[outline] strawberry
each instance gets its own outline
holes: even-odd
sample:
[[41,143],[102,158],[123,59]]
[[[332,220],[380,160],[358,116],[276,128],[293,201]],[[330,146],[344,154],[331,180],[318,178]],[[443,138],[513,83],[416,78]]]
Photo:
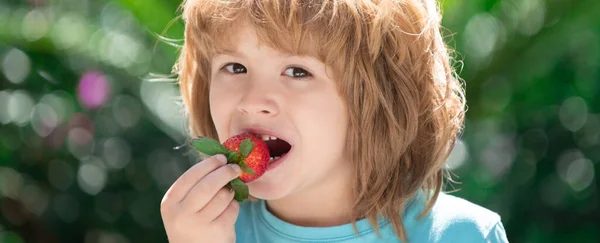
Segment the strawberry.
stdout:
[[234,198],[238,201],[242,201],[248,197],[248,189],[245,183],[252,181],[263,175],[266,170],[270,158],[270,154],[267,145],[259,136],[247,133],[236,135],[228,139],[222,144],[215,140],[207,137],[202,137],[192,140],[189,145],[202,153],[210,156],[218,154],[222,154],[226,156],[229,163],[234,163],[239,165],[242,170],[240,177],[235,179],[228,183],[228,186],[232,188],[235,192]]
[[223,144],[228,150],[233,151],[239,154],[240,153],[241,145],[245,139],[249,139],[254,145],[250,152],[243,160],[246,166],[252,170],[254,174],[242,172],[240,179],[244,182],[250,182],[263,175],[267,168],[270,157],[270,153],[266,144],[261,138],[252,134],[246,133],[234,136],[226,140]]

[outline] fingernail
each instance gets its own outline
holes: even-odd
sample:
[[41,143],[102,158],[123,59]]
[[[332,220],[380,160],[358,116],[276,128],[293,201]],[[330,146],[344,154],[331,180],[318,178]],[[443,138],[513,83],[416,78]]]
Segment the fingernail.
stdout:
[[223,163],[226,163],[227,162],[227,158],[223,155],[221,154],[217,154],[215,157],[216,159]]
[[241,170],[239,166],[240,165],[234,164],[229,165],[235,170],[237,174],[240,174]]

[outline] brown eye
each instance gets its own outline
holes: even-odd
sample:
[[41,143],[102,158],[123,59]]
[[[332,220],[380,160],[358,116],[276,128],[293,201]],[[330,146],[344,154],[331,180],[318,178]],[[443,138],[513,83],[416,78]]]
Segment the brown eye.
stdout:
[[311,77],[312,75],[307,71],[301,68],[295,67],[288,67],[284,72],[285,75],[295,78],[302,78]]
[[246,68],[242,65],[238,63],[230,63],[223,67],[227,70],[227,71],[233,74],[240,73],[245,73],[247,72]]

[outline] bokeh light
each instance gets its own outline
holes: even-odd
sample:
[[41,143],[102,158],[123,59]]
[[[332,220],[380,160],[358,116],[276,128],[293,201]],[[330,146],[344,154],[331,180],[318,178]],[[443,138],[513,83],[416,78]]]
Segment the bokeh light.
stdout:
[[469,157],[469,154],[467,146],[461,139],[458,139],[455,145],[447,162],[448,167],[454,170],[456,170],[460,168],[467,161]]
[[68,141],[68,149],[75,157],[80,158],[84,157],[92,153],[92,150],[94,146],[94,138],[95,126],[90,118],[84,114],[80,113],[72,116],[69,122]]
[[480,159],[487,169],[492,181],[496,181],[503,177],[508,171],[511,167],[515,160],[516,153],[515,149],[514,142],[510,137],[506,137],[500,136],[490,142],[487,147],[485,147],[479,159]]
[[600,145],[600,115],[588,115],[587,120],[583,127],[576,132],[575,136],[578,144],[580,148],[589,148],[595,146]]
[[31,120],[31,124],[34,131],[41,137],[45,137],[49,135],[54,129],[58,124],[59,120],[55,110],[49,105],[42,103],[38,103],[33,109]]
[[9,116],[8,111],[8,103],[10,99],[12,94],[10,91],[9,91],[4,90],[0,91],[0,123],[3,125],[10,123],[12,118]]
[[121,169],[125,167],[129,163],[131,159],[131,149],[129,144],[124,140],[115,136],[114,138],[110,138],[104,141],[103,146],[103,157],[106,164],[107,168],[114,169]]
[[181,108],[176,103],[178,95],[176,88],[168,83],[155,83],[145,82],[141,84],[140,91],[140,95],[142,100],[146,106],[155,116],[159,118],[164,127],[169,130],[169,134],[175,138],[179,138],[176,134],[183,134],[183,114]]
[[81,104],[85,107],[89,109],[93,109],[98,108],[102,106],[108,102],[111,90],[110,89],[110,85],[106,77],[101,73],[94,71],[89,71],[84,74],[81,78],[78,85],[77,90],[79,100]]
[[0,167],[0,195],[13,199],[17,199],[21,190],[22,190],[24,181],[22,175],[17,171],[11,168],[4,167]]
[[34,184],[29,184],[24,187],[21,192],[20,200],[29,211],[36,215],[41,216],[45,211],[49,203],[49,194],[42,188]]
[[50,93],[46,94],[40,99],[40,103],[49,105],[56,114],[57,118],[57,123],[60,124],[67,120],[75,112],[75,108],[73,107],[72,98],[67,92],[60,90]]
[[36,41],[46,35],[49,30],[49,22],[46,16],[45,12],[39,9],[33,9],[24,17],[22,25],[22,33],[25,40],[32,42]]
[[571,97],[563,102],[559,112],[560,121],[567,130],[574,132],[580,129],[585,123],[587,119],[587,105],[585,101],[580,97]]
[[9,117],[12,122],[20,126],[24,126],[29,122],[30,118],[30,114],[34,105],[34,101],[30,94],[26,91],[22,90],[17,90],[12,93],[7,103],[7,112]]
[[89,194],[94,195],[98,194],[102,190],[106,184],[107,180],[107,172],[105,167],[103,163],[100,158],[93,157],[89,157],[83,158],[77,173],[77,180],[78,184],[82,190]]
[[29,74],[31,69],[31,65],[29,57],[22,51],[18,49],[11,49],[3,56],[2,67],[2,71],[7,79],[9,81],[16,84],[20,84],[24,82],[26,78]]
[[585,158],[582,152],[578,150],[568,150],[563,152],[557,161],[556,167],[558,175],[563,182],[571,187],[574,191],[580,191],[586,188],[590,185],[594,178],[594,165],[589,159]]
[[72,12],[68,12],[60,16],[60,17],[52,27],[51,36],[53,41],[56,46],[63,49],[80,48],[89,36],[87,22],[81,15]]
[[464,41],[466,50],[469,55],[477,61],[481,61],[488,60],[493,51],[498,48],[501,43],[502,38],[504,34],[504,28],[502,22],[492,15],[487,13],[481,13],[471,18],[467,24],[464,31]]
[[126,95],[121,95],[116,97],[114,103],[112,107],[113,116],[115,120],[118,124],[124,128],[129,128],[135,126],[139,121],[141,117],[142,113],[142,109],[141,105],[138,100],[130,96]]
[[519,22],[519,32],[526,36],[532,36],[539,32],[544,24],[545,16],[545,6],[543,2],[539,0],[526,0],[524,1],[513,1],[518,4],[516,9],[518,14]]

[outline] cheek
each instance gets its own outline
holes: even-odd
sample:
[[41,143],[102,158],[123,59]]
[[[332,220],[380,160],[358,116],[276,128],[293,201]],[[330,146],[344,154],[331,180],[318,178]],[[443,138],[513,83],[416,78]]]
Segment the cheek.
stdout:
[[225,90],[218,87],[211,86],[209,92],[209,101],[210,113],[214,124],[218,134],[220,138],[224,136],[227,132],[231,111],[235,108],[235,100],[231,99],[232,95],[229,93],[225,92]]
[[[306,100],[300,104],[302,108],[297,110],[302,110],[303,112],[296,114],[296,118],[300,120],[299,124],[303,124],[300,128],[310,144],[306,145],[323,152],[325,156],[339,156],[345,144],[346,134],[348,123],[348,119],[346,109],[343,101],[337,96],[330,93],[326,93]],[[324,151],[322,148],[328,148]]]
[[348,119],[346,110],[345,106],[341,100],[336,97],[334,100],[333,96],[330,101],[329,109],[324,112],[327,116],[331,139],[329,140],[335,142],[335,144],[328,145],[338,154],[341,154],[343,149],[345,146],[347,129],[348,125]]

